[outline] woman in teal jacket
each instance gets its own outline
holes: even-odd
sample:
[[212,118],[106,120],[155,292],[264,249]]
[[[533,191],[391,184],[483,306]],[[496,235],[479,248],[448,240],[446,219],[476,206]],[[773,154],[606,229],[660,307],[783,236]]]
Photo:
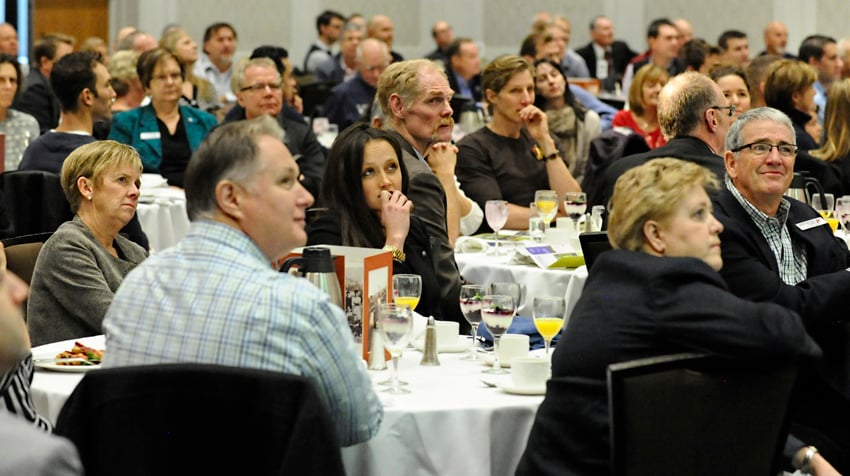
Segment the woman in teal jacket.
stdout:
[[137,69],[138,75],[151,100],[149,105],[117,114],[113,119],[109,138],[133,146],[140,153],[145,173],[158,173],[164,176],[170,185],[183,187],[183,175],[191,155],[210,130],[218,124],[213,115],[192,107],[178,105],[182,95],[182,84],[185,79],[185,67],[173,52],[163,48],[157,48],[145,52],[138,58]]

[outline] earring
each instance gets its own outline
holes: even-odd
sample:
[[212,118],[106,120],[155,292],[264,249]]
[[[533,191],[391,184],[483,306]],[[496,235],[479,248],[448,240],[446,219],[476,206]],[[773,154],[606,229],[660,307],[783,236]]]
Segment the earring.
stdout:
[[93,197],[94,196],[90,195],[87,197],[90,202],[93,198]]

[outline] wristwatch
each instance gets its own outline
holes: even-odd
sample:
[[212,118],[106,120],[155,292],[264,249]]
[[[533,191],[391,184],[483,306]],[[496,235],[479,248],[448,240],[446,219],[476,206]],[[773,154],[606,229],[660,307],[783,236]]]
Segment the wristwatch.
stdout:
[[394,261],[404,262],[406,259],[406,254],[401,250],[393,245],[387,244],[381,249],[384,251],[388,251],[392,252],[392,256]]

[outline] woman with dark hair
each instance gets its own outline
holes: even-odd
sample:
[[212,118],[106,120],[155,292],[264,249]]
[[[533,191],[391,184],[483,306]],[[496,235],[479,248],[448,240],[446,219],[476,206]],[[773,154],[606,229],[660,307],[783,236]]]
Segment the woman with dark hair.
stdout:
[[561,140],[561,149],[564,153],[563,159],[578,182],[582,181],[592,139],[601,133],[600,119],[597,113],[590,110],[577,100],[568,86],[567,80],[559,64],[547,59],[539,59],[533,63],[536,73],[535,80],[536,88],[535,105],[546,112],[550,131]]
[[109,139],[133,146],[139,153],[146,173],[161,173],[168,181],[169,185],[183,187],[183,176],[190,157],[210,130],[218,124],[213,115],[192,107],[178,104],[183,96],[183,83],[186,79],[185,67],[176,54],[164,48],[156,48],[142,53],[137,62],[137,73],[151,100],[151,104],[114,115]]
[[329,209],[329,213],[316,219],[308,228],[308,245],[328,244],[382,249],[393,252],[393,273],[419,274],[423,281],[421,298],[415,310],[422,315],[448,318],[459,315],[457,302],[440,302],[440,290],[435,271],[429,237],[423,222],[411,214],[414,204],[407,199],[408,175],[403,161],[401,147],[393,136],[382,130],[371,128],[365,123],[356,123],[341,133],[330,150],[321,189],[319,204]]
[[629,88],[628,98],[629,109],[620,111],[615,115],[611,125],[615,127],[626,127],[643,136],[648,146],[652,149],[665,145],[667,141],[664,137],[658,121],[658,97],[662,88],[668,81],[669,75],[666,69],[651,63],[640,68],[636,73]]
[[708,75],[720,88],[730,105],[735,106],[735,111],[734,118],[736,119],[743,113],[747,111],[751,108],[751,100],[749,92],[749,83],[747,79],[745,71],[740,66],[729,64],[717,64],[710,68]]
[[23,153],[30,141],[38,138],[40,134],[37,120],[29,114],[11,108],[13,102],[19,94],[22,78],[20,65],[14,56],[7,54],[0,54],[0,133],[5,134],[5,171],[16,170],[21,161]]

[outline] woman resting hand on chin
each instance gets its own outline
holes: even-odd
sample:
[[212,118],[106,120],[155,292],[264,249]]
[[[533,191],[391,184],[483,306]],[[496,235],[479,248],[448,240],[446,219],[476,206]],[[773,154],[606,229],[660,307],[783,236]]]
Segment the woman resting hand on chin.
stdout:
[[329,154],[319,200],[320,206],[328,208],[328,213],[318,218],[308,226],[308,245],[324,244],[386,249],[393,252],[393,274],[419,274],[422,279],[422,297],[415,309],[420,315],[442,318],[460,315],[457,302],[441,302],[430,242],[425,226],[418,217],[411,215],[414,204],[407,199],[408,175],[401,157],[401,147],[393,136],[381,130],[372,128],[364,123],[358,123],[343,131],[335,141]]

